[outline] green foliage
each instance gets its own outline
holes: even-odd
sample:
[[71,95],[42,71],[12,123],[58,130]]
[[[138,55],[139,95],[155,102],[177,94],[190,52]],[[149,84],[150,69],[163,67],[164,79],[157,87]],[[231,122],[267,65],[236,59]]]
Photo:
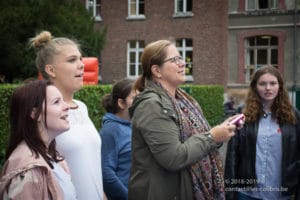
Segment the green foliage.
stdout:
[[200,105],[203,111],[204,115],[210,124],[212,126],[213,126],[221,122],[224,116],[224,112],[223,103],[224,99],[223,97],[224,91],[223,86],[213,85],[184,85],[183,84],[182,89],[186,90]]
[[[222,120],[224,115],[223,110],[223,86],[210,86],[188,85],[183,85],[182,88],[184,89],[198,101],[202,108],[205,116],[212,127]],[[78,99],[82,101],[87,105],[88,109],[89,115],[98,131],[101,127],[102,117],[104,115],[105,111],[101,104],[102,97],[106,94],[111,92],[112,86],[110,85],[92,85],[88,86],[85,86],[79,91],[75,94],[75,99]],[[9,128],[8,111],[9,99],[16,86],[11,84],[1,84],[0,87],[0,97],[1,95],[0,104],[0,166],[2,166],[4,159],[5,151],[8,140]]]
[[95,86],[90,85],[92,86],[86,86],[75,94],[74,98],[82,101],[87,105],[89,114],[90,117],[97,129],[98,130],[100,129],[102,120],[102,116],[104,115],[105,111],[102,105],[101,101],[103,96],[111,91],[111,85],[99,85]]
[[16,85],[7,85],[2,84],[0,88],[0,94],[1,98],[0,103],[0,145],[0,167],[4,161],[4,157],[7,143],[8,139],[9,127],[8,111],[9,99],[12,93],[16,87]]
[[29,39],[35,36],[39,32],[43,30],[48,30],[56,37],[68,37],[77,40],[81,45],[83,56],[89,56],[98,57],[100,51],[103,47],[105,40],[106,28],[104,27],[101,32],[94,29],[94,21],[92,17],[79,0],[7,0],[5,1],[0,1],[0,22],[1,26],[0,33],[0,44],[1,48],[0,55],[0,74],[5,74],[7,82],[20,82],[24,79],[37,76],[37,70],[34,63],[35,55],[33,50],[28,48],[28,43]]

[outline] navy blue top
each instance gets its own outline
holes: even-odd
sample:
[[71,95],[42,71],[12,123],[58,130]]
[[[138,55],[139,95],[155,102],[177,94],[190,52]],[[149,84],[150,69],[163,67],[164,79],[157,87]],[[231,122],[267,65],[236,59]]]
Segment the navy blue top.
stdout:
[[99,132],[102,140],[102,148],[101,152],[102,156],[102,162],[103,182],[104,190],[108,200],[121,200],[125,199],[127,200],[129,175],[130,175],[131,159],[131,122],[120,118],[115,115],[111,113],[106,113],[103,117],[102,127]]

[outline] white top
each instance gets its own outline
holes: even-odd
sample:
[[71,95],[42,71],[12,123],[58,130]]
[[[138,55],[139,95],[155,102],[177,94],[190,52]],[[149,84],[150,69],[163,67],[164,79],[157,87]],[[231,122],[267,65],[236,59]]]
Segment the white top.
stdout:
[[75,187],[77,195],[78,200],[103,200],[102,166],[101,168],[101,140],[97,130],[88,115],[87,107],[82,101],[74,100],[79,107],[76,109],[70,109],[68,119],[70,123],[70,129],[62,134],[56,137],[57,149],[64,157],[70,169],[72,181]]
[[69,174],[60,166],[60,164],[54,162],[50,162],[52,163],[54,168],[53,170],[54,176],[55,174],[56,179],[60,186],[64,194],[64,200],[76,200],[76,191],[74,186],[72,182],[71,183],[71,178]]

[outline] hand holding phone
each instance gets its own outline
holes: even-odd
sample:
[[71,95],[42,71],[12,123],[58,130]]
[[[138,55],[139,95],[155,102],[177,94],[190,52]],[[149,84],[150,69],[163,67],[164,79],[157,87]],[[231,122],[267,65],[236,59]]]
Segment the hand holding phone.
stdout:
[[244,122],[245,115],[243,114],[239,114],[238,116],[233,119],[233,120],[229,122],[230,125],[234,125],[239,126],[243,124]]

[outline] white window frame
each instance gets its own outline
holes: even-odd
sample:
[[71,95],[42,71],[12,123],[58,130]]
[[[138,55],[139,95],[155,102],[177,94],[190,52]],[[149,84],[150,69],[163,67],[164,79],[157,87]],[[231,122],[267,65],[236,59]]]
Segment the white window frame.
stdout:
[[[187,67],[189,64],[193,70],[193,58],[190,60],[188,60],[187,56],[187,52],[192,52],[193,55],[193,46],[187,46],[187,40],[191,40],[194,41],[190,38],[179,38],[181,39],[176,39],[176,46],[181,55],[183,59],[186,63]],[[193,74],[189,75],[186,75],[186,80],[189,81],[193,81]],[[177,43],[177,41],[181,41],[182,46],[178,46]]]
[[[139,13],[141,12],[139,6],[141,5],[139,4],[144,4],[144,12],[145,10],[145,0],[128,0],[128,15],[127,19],[145,19],[145,13]],[[135,11],[136,11],[135,13],[131,13],[131,8],[132,4],[135,4]]]
[[[253,73],[259,68],[266,65],[271,66],[277,67],[278,69],[278,63],[271,63],[271,58],[272,50],[277,50],[277,55],[278,53],[278,44],[276,45],[271,45],[270,42],[271,38],[276,36],[254,36],[255,38],[260,37],[270,37],[268,45],[258,45],[250,46],[249,43],[249,38],[245,39],[245,82],[248,83],[250,82],[250,79]],[[264,64],[258,63],[258,51],[260,50],[266,50],[267,52],[267,59],[266,57],[267,63]],[[253,54],[254,59],[254,63],[250,63],[250,51],[252,51],[254,55]],[[252,38],[254,37],[249,37]]]
[[[127,42],[127,76],[128,78],[132,78],[134,79],[138,77],[141,73],[139,70],[140,67],[141,69],[141,63],[140,56],[144,49],[144,47],[141,47],[141,42],[143,42],[145,46],[145,42],[140,40],[132,40]],[[134,53],[135,55],[135,59],[134,63],[130,63],[130,53]],[[130,72],[130,65],[133,64],[134,64],[134,71],[135,69],[134,75],[131,75]],[[135,42],[135,47],[133,48],[130,47],[130,42]]]
[[92,14],[96,22],[97,21],[102,21],[101,15],[100,14],[101,0],[86,0],[86,8],[88,11],[92,11]]
[[[188,3],[186,2],[190,1],[191,5],[193,3],[192,1],[194,0],[174,0],[174,12],[173,17],[190,17],[194,15],[192,11],[192,8],[191,10],[187,10],[187,5]],[[183,6],[182,10],[179,10],[178,6],[178,2],[181,1],[182,1],[183,5]]]
[[[246,11],[251,11],[266,10],[274,10],[279,9],[279,0],[268,0],[268,8],[259,8],[259,1],[261,0],[246,0],[245,4],[246,6]],[[249,8],[248,6],[248,2],[251,1],[254,3],[254,8]]]

